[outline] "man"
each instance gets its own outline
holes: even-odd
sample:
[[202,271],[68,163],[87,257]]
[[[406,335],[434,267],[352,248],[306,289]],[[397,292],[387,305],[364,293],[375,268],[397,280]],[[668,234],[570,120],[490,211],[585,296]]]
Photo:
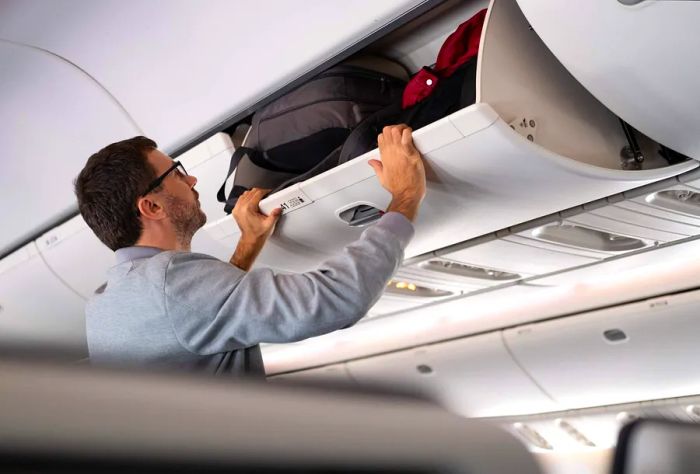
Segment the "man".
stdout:
[[403,258],[403,251],[413,234],[412,223],[425,192],[425,173],[421,157],[413,145],[410,128],[400,125],[385,128],[377,140],[382,161],[370,160],[380,182],[393,196],[386,213],[356,241],[314,271],[298,274],[278,274],[264,267],[249,271],[280,215],[280,208],[265,217],[258,208],[265,191],[256,188],[243,194],[232,213],[241,230],[241,238],[229,263],[204,255],[190,252],[191,237],[207,221],[198,200],[195,177],[187,175],[183,167],[155,148],[156,143],[142,136],[110,145],[91,156],[75,182],[80,214],[102,242],[115,251],[117,264],[109,270],[106,286],[87,303],[85,321],[91,362],[127,365],[156,365],[234,375],[264,374],[259,342],[292,342],[344,328],[357,322],[373,306]]

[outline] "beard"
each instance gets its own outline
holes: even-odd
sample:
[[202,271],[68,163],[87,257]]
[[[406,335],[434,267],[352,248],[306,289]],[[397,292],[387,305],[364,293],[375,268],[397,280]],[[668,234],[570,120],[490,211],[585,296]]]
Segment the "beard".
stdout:
[[200,208],[198,201],[192,202],[188,202],[182,199],[169,195],[166,198],[166,210],[171,222],[172,222],[178,243],[185,248],[189,248],[192,238],[196,231],[202,227],[206,222],[207,218],[205,213]]

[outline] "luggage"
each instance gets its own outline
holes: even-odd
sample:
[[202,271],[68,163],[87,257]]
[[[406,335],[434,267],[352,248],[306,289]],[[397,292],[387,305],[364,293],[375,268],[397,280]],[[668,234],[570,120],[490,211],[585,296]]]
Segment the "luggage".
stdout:
[[486,15],[485,8],[460,25],[443,43],[433,68],[424,67],[408,82],[400,100],[377,112],[358,125],[349,135],[343,145],[328,155],[325,160],[307,172],[290,178],[273,191],[277,191],[296,183],[303,181],[355,158],[377,147],[377,137],[385,126],[404,122],[415,130],[421,128],[450,114],[475,103],[476,95],[477,56],[482,28]]
[[[370,72],[366,65],[358,72],[357,65],[346,63],[331,69],[287,95],[268,105],[254,115],[251,134],[244,147],[237,149],[232,158],[228,176],[237,168],[233,189],[226,200],[223,185],[217,196],[220,202],[226,202],[225,212],[231,212],[237,198],[246,190],[255,187],[267,188],[275,192],[320,174],[376,148],[378,135],[385,126],[402,123],[418,129],[474,103],[476,96],[476,80],[477,56],[486,10],[482,10],[460,25],[443,43],[433,68],[425,67],[406,83],[396,79],[397,74],[385,71],[379,73],[376,64]],[[374,99],[358,90],[345,95],[354,97],[348,102],[343,94],[328,93],[330,79],[353,82],[358,76],[378,78],[386,83],[387,89],[372,90]],[[360,114],[353,116],[349,112],[351,104],[364,103]],[[397,66],[387,59],[377,64]],[[371,89],[372,79],[362,85]],[[339,120],[330,116],[339,115],[343,118]]]
[[376,112],[400,100],[408,77],[404,69],[396,63],[377,57],[362,57],[341,64],[328,70],[256,112],[253,116],[250,133],[243,147],[239,147],[232,156],[226,181],[236,169],[232,191],[226,196],[224,183],[217,194],[217,200],[225,203],[225,212],[231,212],[237,199],[244,191],[253,187],[276,189],[286,182],[330,162],[355,127]]

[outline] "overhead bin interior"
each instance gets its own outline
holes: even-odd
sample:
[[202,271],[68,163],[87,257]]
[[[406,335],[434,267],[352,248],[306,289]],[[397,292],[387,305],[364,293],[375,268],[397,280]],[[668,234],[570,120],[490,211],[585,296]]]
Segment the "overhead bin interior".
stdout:
[[696,159],[700,159],[700,138],[696,132],[700,127],[700,116],[697,112],[700,102],[696,79],[700,74],[697,52],[700,48],[700,40],[695,29],[700,19],[700,10],[695,2],[671,1],[647,1],[633,2],[609,1],[545,2],[535,0],[517,0],[526,18],[547,46],[573,75],[596,97],[619,116],[654,139],[675,150]]

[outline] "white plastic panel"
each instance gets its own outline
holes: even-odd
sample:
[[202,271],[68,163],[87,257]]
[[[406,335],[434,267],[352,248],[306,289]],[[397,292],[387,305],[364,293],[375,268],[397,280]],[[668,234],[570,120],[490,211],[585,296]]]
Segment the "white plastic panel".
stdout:
[[371,358],[348,362],[347,367],[352,377],[361,385],[401,386],[426,393],[434,397],[451,410],[462,415],[472,417],[530,413],[557,409],[556,405],[522,372],[509,355],[502,343],[500,332],[496,332]]
[[700,127],[700,96],[696,79],[700,74],[697,52],[700,48],[700,33],[695,26],[700,22],[700,9],[695,1],[644,1],[630,7],[613,0],[587,0],[567,1],[517,0],[520,6],[532,26],[552,52],[585,87],[616,114],[644,133],[661,143],[696,159],[700,158],[700,138],[696,132]]
[[419,21],[408,24],[375,43],[370,47],[371,51],[375,51],[404,65],[413,74],[425,66],[430,66],[435,63],[439,51],[446,38],[463,22],[471,17],[480,10],[488,7],[489,0],[473,0],[469,1],[453,0],[444,3],[421,17]]
[[[641,276],[659,281],[656,275],[663,271],[663,281],[671,285],[661,288],[655,285],[646,289],[641,281],[633,286],[638,286],[637,297],[644,295],[644,289],[655,294],[689,288],[698,284],[691,278],[686,278],[696,272],[692,266],[687,269],[688,256],[700,252],[700,241],[696,240],[673,245],[668,247],[655,249],[642,253],[599,263],[589,267],[568,271],[534,280],[535,283],[550,285],[569,285],[576,284],[584,287],[589,283],[598,284],[602,281],[607,281],[610,286],[616,286]],[[624,289],[625,296],[629,296],[629,289]]]
[[0,269],[0,344],[10,346],[27,346],[42,350],[65,350],[75,354],[77,359],[87,355],[84,318],[84,300],[60,281],[48,268],[39,254],[35,244],[31,243],[5,259]]
[[517,242],[511,242],[499,239],[449,253],[439,254],[442,258],[473,265],[486,266],[496,269],[520,274],[526,276],[542,274],[576,266],[592,263],[598,259],[577,255],[570,253],[554,251]]
[[[542,226],[521,234],[527,236],[528,240],[534,240],[537,245],[593,257],[604,258],[609,255],[615,255],[631,251],[636,251],[660,243],[681,239],[686,236],[648,228],[622,222],[592,213],[583,213],[570,217],[563,221]],[[557,232],[570,235],[577,233],[590,233],[590,238],[578,239],[574,238],[559,240],[553,235]],[[505,240],[512,240],[510,236]]]
[[[428,191],[415,225],[416,235],[404,254],[408,258],[505,228],[678,174],[697,167],[695,162],[641,171],[620,171],[618,161],[610,161],[625,143],[615,117],[586,92],[561,66],[530,30],[514,2],[500,0],[493,3],[482,40],[479,89],[481,99],[494,104],[478,103],[413,133],[427,164]],[[265,213],[283,204],[286,212],[273,239],[286,239],[279,247],[294,243],[332,254],[357,238],[363,229],[350,227],[336,216],[339,212],[359,203],[369,203],[382,210],[391,201],[388,193],[382,189],[366,161],[379,155],[376,150],[267,199],[261,205]],[[511,129],[506,122],[527,112],[539,100],[548,102],[538,109],[536,119],[548,129],[541,146],[530,142]],[[507,83],[522,77],[527,84],[527,100],[516,100]],[[534,59],[531,63],[519,61],[517,69],[504,63],[497,72],[494,66],[513,56],[517,39],[518,55]],[[539,77],[547,81],[548,87],[534,86]],[[572,153],[570,157],[554,154],[551,149]],[[498,76],[498,85],[492,85],[491,76]],[[602,140],[593,147],[594,139]]]
[[[533,229],[516,234],[507,235],[502,238],[503,241],[550,251],[557,253],[562,253],[570,254],[596,260],[605,258],[609,255],[603,252],[586,248],[567,245],[555,242],[551,242],[540,238],[535,237],[537,229]],[[556,226],[561,224],[568,225],[573,225],[573,223],[568,221],[560,221],[540,226],[543,227]]]
[[272,382],[298,382],[302,383],[307,382],[317,385],[339,383],[350,384],[354,383],[347,369],[345,364],[337,364],[319,368],[284,374],[268,376],[268,380]]
[[55,228],[38,238],[36,242],[38,248],[47,265],[72,289],[86,299],[91,297],[94,293],[106,280],[107,270],[115,264],[114,254],[109,248],[102,244],[83,220],[81,216],[77,216],[62,225]]
[[[407,258],[492,232],[557,211],[671,176],[697,165],[683,164],[663,169],[634,172],[615,171],[592,167],[554,155],[516,134],[507,124],[499,120],[487,128],[429,152],[422,150],[428,169],[428,190],[415,224],[416,234],[406,252]],[[302,184],[306,195],[317,200],[288,212],[280,222],[279,230],[286,240],[299,243],[327,252],[334,252],[358,237],[362,229],[349,227],[336,216],[339,211],[359,202],[368,202],[383,210],[391,199],[379,184],[366,161],[378,155],[369,153],[364,156]],[[477,105],[458,112],[450,118],[459,119],[466,115],[491,115],[489,106]],[[281,192],[264,200],[261,207],[267,213],[290,197]],[[418,138],[440,132],[434,129],[416,131]],[[329,195],[334,186],[339,190]],[[326,180],[331,184],[324,186]]]
[[[513,121],[531,123],[536,127],[535,142],[558,154],[596,166],[620,170],[619,152],[627,142],[617,117],[590,95],[583,86],[571,76],[533,31],[514,0],[492,0],[489,10],[480,46],[479,66],[477,84],[477,101],[488,103],[508,124]],[[666,165],[663,161],[647,159],[644,164],[644,169]],[[558,17],[552,17],[550,21],[557,22]]]
[[[645,212],[646,208],[639,206],[637,208],[639,212],[634,210],[636,202],[629,207],[616,205],[608,206],[592,211],[590,214],[613,220],[622,224],[630,224],[641,228],[668,233],[669,235],[665,240],[669,241],[689,236],[700,234],[700,227],[687,224],[673,219],[674,215],[670,213],[661,213],[656,216],[651,215]],[[641,231],[633,230],[634,234],[640,236],[644,237]],[[657,240],[661,239],[662,235],[655,237],[650,233],[650,238]]]
[[207,216],[207,222],[211,223],[227,216],[224,210],[224,204],[219,202],[216,195],[227,173],[233,151],[233,144],[230,137],[224,133],[218,133],[177,158],[182,162],[189,174],[198,178],[194,189],[198,190],[201,207]]
[[[572,408],[690,395],[700,393],[700,377],[697,367],[699,352],[697,330],[700,320],[697,309],[699,303],[700,292],[694,291],[579,315],[516,328],[505,331],[505,340],[515,358],[546,392],[565,407]],[[604,331],[619,330],[626,334],[626,339],[612,342],[604,337]]]
[[[647,202],[646,197],[642,197],[615,203],[616,207],[627,209],[638,214],[659,218],[665,221],[670,221],[672,227],[675,222],[685,224],[691,227],[685,227],[683,232],[695,232],[694,228],[700,228],[700,219],[687,214],[683,214],[671,211],[666,208]],[[674,187],[670,189],[679,189],[679,187]],[[674,228],[669,226],[669,229]],[[692,188],[685,188],[687,190]]]
[[399,298],[383,295],[371,309],[364,319],[367,319],[401,311],[417,307],[428,302],[414,299]]
[[400,267],[395,277],[409,282],[420,283],[437,288],[458,292],[469,291],[502,284],[517,280],[520,277],[514,274],[506,276],[497,272],[493,268],[477,267],[460,267],[461,264],[436,257],[413,265]]
[[[8,0],[3,3],[3,14],[0,20],[0,37],[41,47],[67,58],[86,70],[117,97],[150,137],[168,151],[252,105],[360,40],[390,23],[402,14],[421,4],[421,0],[359,0],[350,3],[310,0],[301,5],[290,1],[250,2],[210,1],[205,5],[185,0],[156,0],[140,3],[137,15],[117,0],[101,1],[87,8],[82,0],[60,0],[47,4],[41,0]],[[252,38],[256,38],[255,47],[250,47]]]
[[[3,230],[0,239],[0,253],[30,237],[42,227],[75,209],[76,203],[72,183],[90,155],[112,142],[141,134],[138,127],[106,91],[90,77],[72,64],[44,51],[0,40],[0,124],[0,141],[3,147],[3,168],[0,178],[4,216]],[[0,23],[7,21],[11,8],[7,3],[3,3]],[[21,22],[17,27],[25,29],[31,24],[38,25],[33,19]]]
[[[643,206],[643,212],[674,220],[688,223],[700,227],[700,189],[690,186],[696,182],[692,182],[688,184],[680,184],[672,186],[649,193],[643,196],[637,196],[631,199],[630,205],[638,204]],[[619,204],[624,207],[629,203],[624,201]]]

